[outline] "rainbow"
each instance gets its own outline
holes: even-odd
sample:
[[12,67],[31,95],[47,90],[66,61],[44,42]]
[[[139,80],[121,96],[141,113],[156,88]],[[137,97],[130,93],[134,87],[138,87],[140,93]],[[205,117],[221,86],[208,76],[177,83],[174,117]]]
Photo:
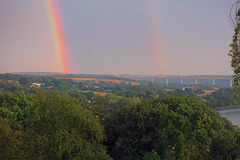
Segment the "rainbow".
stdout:
[[68,58],[67,50],[65,40],[65,38],[62,25],[58,8],[56,1],[57,0],[45,0],[49,16],[50,23],[54,41],[55,51],[56,49],[57,59],[58,63],[60,72],[67,73],[69,73],[69,69]]
[[157,0],[149,0],[146,2],[147,8],[147,15],[148,13],[150,28],[149,26],[150,31],[149,36],[149,45],[151,57],[153,58],[154,66],[155,66],[153,70],[156,74],[164,74],[165,67],[164,69],[165,63],[163,47],[163,43],[161,37],[161,32],[160,17],[158,11],[159,1]]

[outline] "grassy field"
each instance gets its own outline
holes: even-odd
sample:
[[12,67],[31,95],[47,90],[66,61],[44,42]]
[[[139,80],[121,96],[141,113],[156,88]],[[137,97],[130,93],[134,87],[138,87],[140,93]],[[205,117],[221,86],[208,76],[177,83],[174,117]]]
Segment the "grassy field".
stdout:
[[94,82],[99,83],[101,81],[107,82],[120,83],[118,84],[123,83],[124,83],[124,82],[128,84],[129,83],[131,83],[131,85],[141,85],[139,83],[135,82],[128,81],[122,80],[109,79],[105,79],[91,78],[68,78],[66,79],[71,79],[76,82],[79,81],[88,81],[86,80],[92,81],[96,81]]
[[[92,92],[95,94],[99,94],[100,96],[105,97],[107,93],[108,94],[109,93],[99,92]],[[87,92],[91,92],[93,91],[86,91],[78,90],[85,93]]]
[[212,93],[216,91],[217,90],[202,90],[205,92],[202,94],[197,94],[200,96],[205,96]]
[[[12,80],[8,80],[7,79],[8,83],[12,83]],[[4,80],[0,79],[0,83],[1,82]],[[20,82],[16,81],[14,82],[18,83]]]

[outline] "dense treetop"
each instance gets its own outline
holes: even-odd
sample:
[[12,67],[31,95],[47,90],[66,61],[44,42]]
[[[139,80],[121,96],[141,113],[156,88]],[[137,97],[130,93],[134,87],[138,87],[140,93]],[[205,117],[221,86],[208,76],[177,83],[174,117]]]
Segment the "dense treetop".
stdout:
[[[149,82],[134,86],[125,83],[119,84],[103,82],[98,83],[92,82],[76,82],[66,79],[56,79],[52,77],[39,76],[29,77],[20,76],[15,80],[11,80],[3,79],[0,83],[0,138],[1,144],[0,159],[145,159],[240,159],[240,132],[239,128],[220,116],[213,108],[231,106],[233,90],[224,88],[218,90],[209,95],[201,97],[197,95],[201,90],[201,86],[194,86],[188,89],[182,90],[179,85],[171,85],[177,87],[171,91],[166,91],[163,85]],[[97,90],[107,93],[105,97],[99,95],[92,92]],[[41,83],[41,87],[31,87],[32,83]],[[12,75],[5,75],[10,79]]]

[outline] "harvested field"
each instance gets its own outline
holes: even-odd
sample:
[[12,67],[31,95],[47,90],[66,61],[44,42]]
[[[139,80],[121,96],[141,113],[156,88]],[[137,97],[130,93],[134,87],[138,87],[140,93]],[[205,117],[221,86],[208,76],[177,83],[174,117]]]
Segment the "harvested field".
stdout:
[[[12,80],[8,80],[7,79],[8,83],[12,83]],[[4,80],[0,79],[0,83],[1,82]],[[16,80],[15,82],[19,84],[18,80],[17,82]]]
[[206,93],[200,94],[197,95],[201,96],[205,96],[214,92],[216,91],[214,90],[202,90]]
[[166,91],[174,91],[176,89],[163,89]]
[[[107,93],[108,94],[109,93],[99,92],[93,92],[95,94],[99,94],[101,96],[105,97]],[[79,90],[79,91],[87,93],[85,92],[91,92],[93,91],[85,91]]]
[[105,79],[91,78],[68,78],[66,79],[71,79],[76,82],[81,81],[88,81],[86,80],[91,81],[95,81],[97,83],[101,82],[99,81],[109,82],[118,83],[119,84],[123,82],[124,84],[124,82],[128,84],[129,83],[131,83],[131,85],[141,85],[139,83],[135,82],[121,80],[109,79]]

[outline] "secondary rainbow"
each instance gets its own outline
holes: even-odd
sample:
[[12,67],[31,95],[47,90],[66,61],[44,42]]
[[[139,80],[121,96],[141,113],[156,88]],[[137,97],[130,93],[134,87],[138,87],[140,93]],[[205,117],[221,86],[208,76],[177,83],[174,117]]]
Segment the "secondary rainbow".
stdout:
[[146,2],[147,6],[147,12],[149,20],[149,29],[150,33],[149,34],[149,43],[150,53],[152,57],[155,64],[155,66],[153,70],[155,73],[156,74],[164,74],[165,68],[165,62],[163,45],[161,35],[161,31],[160,18],[161,18],[158,12],[159,1],[155,0],[149,0]]
[[50,23],[53,36],[53,38],[55,49],[56,51],[58,64],[60,72],[67,73],[69,73],[69,67],[68,58],[67,45],[66,45],[64,33],[61,21],[60,15],[56,1],[57,0],[45,0],[49,16]]

